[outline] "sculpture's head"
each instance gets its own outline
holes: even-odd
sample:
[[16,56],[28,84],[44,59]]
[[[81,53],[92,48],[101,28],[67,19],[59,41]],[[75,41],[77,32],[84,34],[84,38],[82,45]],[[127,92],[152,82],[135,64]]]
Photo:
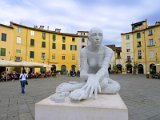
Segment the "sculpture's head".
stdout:
[[91,45],[95,46],[99,46],[102,42],[103,37],[103,33],[101,29],[97,28],[92,28],[89,32],[88,37],[89,41],[91,44]]

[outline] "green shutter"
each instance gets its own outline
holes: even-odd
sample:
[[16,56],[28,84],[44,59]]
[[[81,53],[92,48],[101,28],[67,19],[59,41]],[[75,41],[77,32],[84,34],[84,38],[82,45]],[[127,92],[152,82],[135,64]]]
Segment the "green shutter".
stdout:
[[52,36],[52,40],[55,41],[56,39],[56,35],[54,33]]
[[6,56],[6,48],[1,48],[0,51],[0,56]]

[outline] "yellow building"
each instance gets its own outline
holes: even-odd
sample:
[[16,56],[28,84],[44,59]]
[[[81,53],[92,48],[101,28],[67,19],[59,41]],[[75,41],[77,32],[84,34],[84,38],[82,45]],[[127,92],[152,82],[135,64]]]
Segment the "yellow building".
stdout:
[[[160,53],[160,36],[158,35],[160,31],[160,26],[159,22],[156,22],[156,24],[152,26],[148,26],[148,23],[146,19],[145,21],[143,21],[135,23],[132,24],[132,32],[124,33],[121,34],[122,44],[122,49],[124,65],[126,68],[127,70],[127,64],[131,64],[130,70],[131,73],[146,74],[150,72],[151,73],[159,72],[160,69],[159,69],[157,65],[160,63],[160,57],[158,54],[159,51]],[[125,62],[127,57],[128,60],[128,57],[126,56],[130,56],[130,61],[126,62]],[[126,44],[130,44],[131,45],[127,48],[128,45]],[[127,49],[130,48],[130,50]]]
[[[0,59],[3,60],[10,60],[12,59],[13,51],[13,46],[12,48],[13,42],[13,27],[4,25],[2,24],[0,24]],[[0,67],[0,71],[5,71],[5,67]]]
[[6,60],[10,60],[12,56],[13,52],[13,46],[12,48],[13,42],[13,27],[4,25],[2,24],[0,24],[0,57],[1,61],[2,59]]
[[[74,69],[77,70],[79,69],[78,60],[78,56],[79,52],[77,47],[78,45],[78,38],[79,36],[77,34],[63,33],[60,32],[60,29],[57,29],[54,31],[48,29],[44,29],[44,26],[36,27],[38,26],[30,27],[12,22],[10,23],[11,25],[9,26],[1,25],[0,33],[7,33],[7,38],[6,42],[2,41],[0,41],[0,49],[2,44],[6,50],[6,56],[0,56],[1,59],[3,59],[15,61],[26,61],[42,63],[48,64],[53,66],[52,69],[58,70],[62,70],[64,73],[68,70]],[[34,68],[30,68],[31,71],[35,71]],[[47,68],[49,70],[52,68]]]
[[114,71],[112,72],[121,73],[123,72],[123,68],[122,57],[121,58],[122,54],[121,55],[122,51],[121,53],[121,47],[117,47],[114,45],[105,45],[108,47],[112,49],[113,50],[113,54],[110,64],[109,68],[109,72]]
[[[77,35],[79,36],[78,41],[78,51],[82,50],[81,49],[87,46],[88,46],[88,41],[89,43],[88,38],[88,31],[77,31]],[[78,59],[79,63],[78,63],[80,67],[80,53],[79,51],[78,57]]]

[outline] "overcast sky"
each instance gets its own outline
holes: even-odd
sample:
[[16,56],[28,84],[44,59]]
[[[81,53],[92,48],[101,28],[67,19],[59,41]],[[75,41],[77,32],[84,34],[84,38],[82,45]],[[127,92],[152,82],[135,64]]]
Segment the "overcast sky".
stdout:
[[137,22],[142,21],[146,19],[148,20],[149,25],[154,25],[156,21],[160,21],[160,0],[0,0],[0,23],[9,25],[10,21],[33,27],[35,25],[44,25],[45,27],[50,26],[50,29],[53,30],[56,28],[61,28],[62,32],[69,33],[75,33],[78,31],[87,31],[93,27],[98,27],[102,29],[104,34],[104,40],[103,44],[107,45],[111,44],[115,44],[120,47],[121,43],[121,33],[127,32],[131,32],[131,24]]

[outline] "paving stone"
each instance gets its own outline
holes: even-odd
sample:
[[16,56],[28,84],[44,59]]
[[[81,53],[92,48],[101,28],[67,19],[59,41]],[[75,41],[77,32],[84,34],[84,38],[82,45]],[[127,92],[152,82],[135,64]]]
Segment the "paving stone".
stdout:
[[0,114],[0,120],[7,120],[7,113],[2,113],[4,114]]
[[33,120],[33,119],[30,113],[21,113],[19,116],[19,120]]
[[[0,82],[0,120],[34,120],[35,109],[34,108],[36,103],[54,93],[55,91],[56,86],[63,82],[73,81],[74,80],[76,81],[80,78],[76,77],[69,77],[65,75],[57,75],[57,77],[55,78],[33,79],[29,79],[29,84],[26,88],[26,94],[22,95],[20,90],[20,85],[19,81]],[[122,98],[127,106],[129,111],[129,120],[160,120],[160,87],[160,80],[154,79],[146,79],[146,75],[135,75],[129,74],[125,75],[117,74],[111,74],[110,77],[115,80],[119,82],[121,86],[120,94]]]

